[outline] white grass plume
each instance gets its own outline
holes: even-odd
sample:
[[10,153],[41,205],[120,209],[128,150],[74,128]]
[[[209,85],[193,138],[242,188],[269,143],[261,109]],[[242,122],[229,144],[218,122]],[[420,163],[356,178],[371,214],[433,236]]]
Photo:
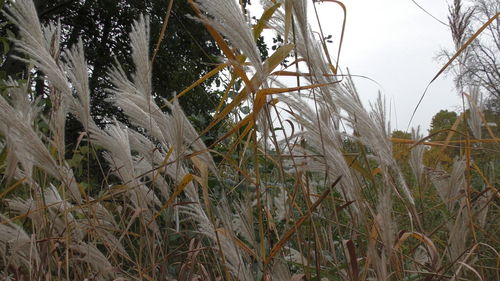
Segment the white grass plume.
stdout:
[[468,96],[469,117],[468,124],[472,132],[473,136],[477,139],[481,139],[482,129],[482,112],[484,108],[484,103],[479,87],[470,87],[470,96]]
[[[423,158],[425,150],[424,145],[420,144],[416,146],[411,150],[410,161],[410,166],[416,179],[418,184],[422,183],[423,176],[424,170]],[[420,133],[420,127],[417,127],[417,129],[412,129],[412,139],[415,141],[419,141],[423,137]]]
[[240,6],[236,0],[195,0],[201,9],[209,14],[209,16],[202,16],[203,20],[212,26],[223,35],[237,48],[247,57],[255,68],[257,73],[262,73],[262,65],[259,51],[254,40],[249,23],[247,23]]
[[[33,243],[35,243],[25,231],[23,228],[0,213],[0,256],[4,258],[0,259],[0,264],[3,264],[3,268],[7,268],[8,263],[13,264],[18,266],[23,265],[32,270],[36,270],[38,265],[40,265],[40,257],[38,253],[37,248]],[[7,264],[3,263],[7,261]]]
[[[347,120],[351,126],[359,135],[359,140],[371,150],[377,157],[379,164],[386,167],[395,174],[396,180],[409,202],[414,206],[414,199],[403,177],[398,165],[392,155],[392,145],[389,138],[390,130],[386,124],[385,113],[385,105],[380,92],[378,99],[372,106],[372,110],[369,114],[364,108],[351,78],[348,78],[348,82],[343,87],[337,89],[334,101],[340,108],[346,111],[349,115]],[[396,191],[400,192],[395,185]],[[393,182],[391,179],[389,182]]]
[[136,70],[133,76],[133,80],[137,90],[144,95],[145,98],[149,98],[152,90],[151,79],[152,67],[149,55],[149,40],[150,38],[149,17],[145,17],[141,15],[138,20],[134,22],[130,36],[132,51],[132,57]]
[[23,115],[18,112],[0,95],[0,134],[7,136],[20,145],[16,145],[16,156],[23,162],[33,164],[59,180],[67,186],[71,197],[79,203],[82,199],[72,171],[67,167],[65,163],[58,165],[37,133],[29,122]]
[[32,0],[19,0],[13,2],[11,6],[5,14],[7,18],[19,28],[21,40],[14,40],[18,49],[29,56],[34,61],[36,66],[40,68],[47,76],[51,83],[60,91],[67,95],[71,92],[64,73],[56,60],[59,53],[59,46],[60,26],[51,23],[46,27],[42,28],[37,15],[35,7]]
[[68,50],[64,50],[64,58],[66,59],[65,70],[71,82],[72,87],[76,93],[77,97],[72,98],[70,104],[70,111],[79,119],[86,131],[87,131],[93,122],[90,109],[90,92],[88,74],[88,66],[84,54],[82,39],[80,38],[75,46]]
[[77,257],[72,259],[75,261],[81,261],[86,263],[91,266],[94,272],[88,272],[88,277],[95,278],[95,276],[99,276],[104,279],[103,276],[107,279],[115,277],[115,272],[113,267],[106,256],[95,246],[91,244],[83,242],[78,243],[70,245],[71,250],[75,252]]
[[205,151],[199,156],[206,161],[212,172],[216,173],[215,165],[211,155],[207,152],[207,148],[190,122],[185,115],[177,101],[171,102],[164,100],[165,105],[172,114],[165,114],[154,101],[151,91],[151,67],[148,56],[147,48],[149,33],[149,28],[143,17],[139,21],[135,22],[133,29],[130,35],[132,44],[134,64],[136,62],[136,71],[133,75],[133,81],[129,80],[122,67],[118,63],[110,70],[110,78],[115,88],[108,90],[114,95],[109,99],[123,110],[132,123],[146,129],[150,135],[160,142],[163,148],[167,150],[174,146],[174,152],[179,158],[190,150],[189,144],[197,151]]
[[[28,94],[27,85],[25,84],[20,85],[15,80],[10,79],[5,82],[5,85],[10,88],[8,92],[11,99],[13,110],[17,112],[25,120],[26,124],[34,124],[35,119],[37,118],[42,108],[38,104],[38,100],[33,100]],[[18,171],[18,163],[23,160],[22,166],[26,174],[31,175],[33,166],[32,161],[26,161],[30,156],[25,154],[25,157],[19,157],[15,152],[20,144],[14,138],[9,135],[6,135],[6,148],[8,152],[6,158],[5,167],[5,175],[7,179],[11,180]],[[0,130],[1,131],[9,131],[3,124],[4,128]],[[0,126],[2,126],[1,121]]]
[[[294,111],[293,117],[296,121],[307,129],[306,133],[300,134],[300,137],[304,138],[314,151],[303,151],[305,152],[296,151],[296,153],[313,155],[319,153],[323,154],[323,159],[319,159],[311,157],[307,162],[305,168],[310,171],[320,173],[328,170],[328,183],[331,184],[340,176],[342,176],[340,183],[335,187],[343,197],[345,201],[352,201],[356,202],[350,208],[354,215],[354,222],[360,222],[362,218],[361,210],[365,208],[362,204],[363,200],[361,196],[361,188],[355,179],[343,154],[342,147],[342,137],[335,124],[335,115],[330,116],[326,110],[320,110],[320,114],[319,124],[315,114],[310,107],[304,105],[300,98],[282,98]],[[298,146],[296,150],[301,149]]]
[[156,233],[158,233],[158,228],[156,223],[148,223],[153,216],[149,206],[160,205],[159,201],[151,191],[140,182],[136,173],[134,166],[134,160],[131,154],[131,150],[127,130],[123,125],[115,121],[115,124],[111,124],[104,130],[91,130],[91,140],[100,145],[109,152],[104,155],[106,160],[111,166],[115,175],[120,178],[124,185],[128,187],[127,193],[130,197],[131,202],[136,210],[140,209],[144,210],[143,222],[147,225]]
[[30,198],[25,200],[18,198],[5,200],[10,211],[18,215],[26,215],[35,222],[38,216],[46,216],[46,218],[50,223],[50,235],[56,237],[61,236],[65,233],[69,232],[74,242],[75,241],[81,241],[84,235],[79,224],[71,212],[64,213],[65,211],[70,209],[74,206],[62,198],[58,190],[52,184],[43,191],[43,205],[37,204],[36,201]]

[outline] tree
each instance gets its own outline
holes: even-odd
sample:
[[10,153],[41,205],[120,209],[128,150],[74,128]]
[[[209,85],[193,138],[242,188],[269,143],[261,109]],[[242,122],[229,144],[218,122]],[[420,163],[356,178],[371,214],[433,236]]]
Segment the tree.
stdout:
[[[430,126],[429,133],[431,141],[444,141],[450,133],[453,133],[452,140],[457,140],[461,138],[461,133],[453,132],[451,130],[458,117],[457,113],[453,111],[441,110],[433,116]],[[432,147],[424,152],[424,162],[426,166],[435,166],[433,165],[438,164],[445,169],[450,169],[454,158],[460,155],[460,151],[459,147],[448,147],[444,150],[440,147]],[[439,163],[435,162],[439,158]]]
[[[89,67],[89,83],[91,94],[91,107],[92,115],[97,124],[103,126],[112,118],[128,123],[121,110],[111,105],[107,100],[109,95],[106,89],[112,87],[106,74],[109,68],[118,62],[124,69],[126,73],[132,73],[133,64],[130,58],[131,49],[129,35],[132,23],[142,14],[149,16],[150,26],[150,54],[152,54],[167,12],[169,1],[111,0],[94,1],[90,0],[33,0],[41,22],[46,25],[51,21],[61,23],[61,48],[67,48],[75,44],[81,37]],[[186,1],[174,1],[162,43],[159,47],[153,66],[153,94],[161,104],[161,98],[169,99],[186,88],[213,68],[219,51],[215,43],[201,23],[194,19],[194,13]],[[107,168],[100,152],[92,154],[84,142],[76,149],[82,128],[81,124],[70,115],[66,123],[65,138],[68,149],[65,156],[71,165],[81,168],[77,175],[81,181],[90,182],[95,186],[104,181]],[[195,88],[178,100],[188,116],[192,119],[199,130],[207,125],[218,102],[219,94],[211,89],[213,78],[202,85]],[[43,73],[37,69],[28,69],[28,65],[15,58],[21,56],[12,44],[6,45],[8,52],[2,54],[0,60],[0,72],[15,79],[25,78],[30,74],[35,96],[41,97],[45,104],[45,111],[49,113],[51,105],[48,96],[50,92]],[[4,17],[0,14],[0,23],[7,27],[0,30],[0,37],[17,36],[17,29],[8,23]],[[217,128],[208,133],[205,138],[209,142],[217,137]],[[6,6],[12,5],[12,1],[7,0]]]
[[[497,17],[482,33],[479,37],[475,39],[459,58],[457,64],[455,81],[458,89],[461,93],[466,86],[479,86],[488,94],[488,98],[492,98],[496,99],[500,98],[500,18]],[[449,15],[448,19],[456,51],[460,49],[473,33],[496,14],[500,9],[500,2],[496,0],[475,0],[471,6],[465,7],[461,0],[455,0],[449,7]]]
[[[109,67],[115,63],[115,58],[127,71],[131,66],[128,34],[132,23],[140,14],[148,14],[151,24],[151,48],[154,48],[167,11],[168,1],[110,0],[97,1],[83,0],[60,0],[56,1],[34,0],[35,5],[42,23],[53,21],[61,21],[62,47],[72,46],[81,37],[83,41],[86,55],[90,69],[90,87],[93,100],[92,109],[94,118],[101,123],[104,117],[119,117],[119,111],[111,107],[106,101],[108,95],[105,89],[110,86],[104,75]],[[170,98],[190,85],[204,74],[211,70],[219,51],[214,42],[200,23],[188,16],[194,14],[186,1],[173,1],[173,6],[168,22],[168,27],[154,63],[153,91],[156,97]],[[217,103],[217,95],[210,92],[211,79],[202,86],[196,88],[179,100],[188,115],[197,116],[202,120],[208,120]],[[26,65],[15,59],[15,50],[11,48],[3,57],[0,69],[7,75],[21,77],[25,71]],[[36,87],[39,97],[47,90],[42,83]],[[35,79],[44,75],[37,71],[32,74]],[[14,27],[9,28],[16,34]],[[4,37],[7,29],[2,31]]]
[[432,135],[431,140],[434,141],[440,141],[445,140],[449,132],[448,130],[452,128],[458,117],[457,113],[453,111],[441,110],[433,116],[430,126],[429,134]]

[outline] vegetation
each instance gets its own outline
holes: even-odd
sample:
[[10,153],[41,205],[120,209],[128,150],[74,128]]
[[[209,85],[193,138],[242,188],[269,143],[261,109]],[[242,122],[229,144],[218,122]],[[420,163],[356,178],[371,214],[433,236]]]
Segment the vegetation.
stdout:
[[[201,78],[192,82],[194,87],[223,72],[228,75],[207,126],[196,130],[177,99],[161,98],[155,90],[156,70],[151,44],[149,19],[140,15],[129,30],[130,59],[114,63],[107,72],[102,71],[96,79],[108,82],[102,91],[110,94],[106,99],[126,116],[126,122],[103,114],[101,123],[92,110],[92,75],[88,61],[96,58],[84,53],[85,40],[77,40],[71,45],[61,44],[62,27],[54,22],[42,27],[32,0],[15,0],[5,14],[17,28],[16,49],[31,75],[35,69],[45,75],[4,80],[0,100],[0,199],[0,277],[8,280],[399,280],[498,280],[498,198],[498,122],[498,112],[479,105],[477,92],[468,93],[468,108],[459,114],[442,111],[434,117],[430,134],[389,132],[382,95],[368,109],[363,106],[353,81],[334,62],[308,26],[306,1],[268,1],[256,25],[249,25],[239,1],[217,0],[187,1],[224,56]],[[265,27],[275,32],[280,44],[265,57],[257,43]],[[73,116],[81,126],[75,146],[68,148],[65,138],[68,116]],[[202,138],[222,124],[223,132],[208,144]],[[46,96],[38,96],[32,79],[42,79]],[[282,85],[279,77],[296,76],[297,85]],[[91,172],[90,165],[98,165],[101,175]],[[193,87],[187,86],[182,96],[190,96]],[[324,1],[342,6],[340,1]]]

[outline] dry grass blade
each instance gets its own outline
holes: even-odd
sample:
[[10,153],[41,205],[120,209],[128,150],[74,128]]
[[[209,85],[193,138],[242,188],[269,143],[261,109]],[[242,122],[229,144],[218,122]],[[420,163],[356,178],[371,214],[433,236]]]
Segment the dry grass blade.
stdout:
[[178,99],[188,92],[190,91],[204,82],[208,79],[212,77],[217,74],[224,69],[227,65],[226,63],[222,63],[206,74],[204,75],[194,83],[189,86],[178,94],[173,98],[169,101],[172,102],[177,99]]
[[13,184],[5,189],[1,194],[0,192],[0,199],[2,198],[6,195],[14,190],[22,184],[28,179],[24,178],[21,178],[23,179],[18,180]]
[[186,174],[182,179],[181,181],[175,189],[174,191],[168,199],[167,201],[160,209],[151,219],[147,224],[151,224],[161,213],[164,210],[171,206],[171,205],[174,201],[183,191],[194,178],[194,175],[190,174]]
[[[219,47],[223,52],[226,56],[229,61],[235,62],[240,61],[236,57],[231,49],[227,44],[223,38],[213,27],[206,23],[204,23],[207,30],[210,33],[212,37],[217,43]],[[248,77],[242,67],[238,65],[232,64],[233,67],[236,74],[242,79],[252,92],[254,91],[254,88]],[[193,0],[188,0],[188,1],[198,16],[201,16],[201,12],[197,6],[195,5]]]
[[218,228],[216,231],[219,233],[223,234],[225,237],[231,240],[240,248],[249,254],[256,259],[258,259],[258,255],[245,243],[238,238],[227,231],[223,228]]
[[[325,2],[330,2],[334,3],[338,5],[342,8],[343,12],[343,20],[342,27],[339,44],[336,62],[336,66],[330,65],[332,66],[334,75],[338,74],[338,69],[339,65],[340,55],[343,43],[344,35],[346,27],[347,14],[347,10],[345,6],[342,2],[335,0],[322,0]],[[325,47],[325,51],[327,51],[326,49]]]
[[169,19],[171,14],[172,7],[174,2],[174,0],[170,0],[167,9],[163,22],[157,42],[154,49],[153,54],[151,61],[151,63],[153,63],[159,50],[160,46],[165,34],[168,24]]
[[412,237],[416,239],[425,244],[428,250],[429,256],[430,254],[432,268],[435,270],[438,268],[439,264],[438,265],[439,259],[438,250],[430,238],[420,233],[416,232],[405,232],[401,233],[399,238],[394,246],[394,250],[398,250],[401,246],[408,238]]
[[350,267],[350,271],[351,277],[353,281],[359,281],[359,274],[358,263],[355,248],[355,246],[352,240],[349,240],[345,242],[345,244],[347,249],[349,260],[348,258],[348,263]]
[[256,25],[254,27],[253,32],[254,40],[256,40],[260,37],[262,32],[266,26],[268,21],[273,15],[280,6],[281,8],[282,3],[276,3],[263,12],[263,13]]

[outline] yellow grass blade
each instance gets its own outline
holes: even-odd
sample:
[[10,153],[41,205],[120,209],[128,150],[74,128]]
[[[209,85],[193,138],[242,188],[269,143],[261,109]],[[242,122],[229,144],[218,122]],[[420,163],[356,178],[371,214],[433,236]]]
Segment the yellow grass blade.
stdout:
[[236,80],[236,76],[234,75],[232,75],[231,79],[224,92],[223,96],[220,101],[215,111],[216,114],[219,114],[223,105],[227,101],[229,97],[229,93],[235,84]]
[[[249,87],[245,86],[229,105],[226,106],[220,113],[216,115],[214,119],[203,131],[200,135],[204,135],[205,134],[223,119],[238,106],[247,98],[250,92],[256,92],[254,91],[249,91]],[[268,72],[272,71],[275,67],[279,65],[293,49],[293,45],[289,44],[281,47],[267,59],[264,63],[264,69]],[[261,74],[257,73],[257,74],[253,76],[250,83],[258,87],[262,83],[261,78]]]
[[158,37],[158,39],[154,49],[153,54],[151,61],[152,64],[154,61],[162,41],[167,28],[169,19],[170,17],[173,4],[174,0],[170,0],[169,5],[168,3],[167,11],[165,15],[160,33]]
[[187,173],[183,178],[172,194],[167,201],[153,217],[148,223],[148,225],[152,223],[160,214],[161,212],[169,207],[178,195],[180,195],[187,185],[194,179],[194,175]]
[[271,72],[273,70],[287,58],[287,57],[294,48],[294,44],[287,44],[280,47],[268,58],[266,60],[263,64],[266,74]]
[[292,0],[285,0],[285,18],[284,22],[285,28],[284,39],[285,44],[288,43],[288,40],[291,29],[292,23],[292,12],[293,4]]
[[436,166],[439,162],[443,154],[445,149],[448,145],[456,131],[460,123],[464,117],[464,116],[463,112],[456,120],[449,132],[447,137],[444,143],[445,146],[441,147],[436,158],[435,164]]
[[226,237],[234,241],[237,246],[255,258],[258,259],[258,257],[256,253],[245,243],[233,235],[232,235],[229,233],[223,228],[220,228],[216,229],[216,231],[222,234]]
[[[217,43],[219,47],[229,61],[235,62],[239,61],[234,54],[221,35],[211,26],[205,23],[204,22],[205,27],[212,37]],[[239,65],[233,64],[234,71],[244,82],[249,88],[252,92],[254,90],[252,85],[245,72]],[[193,0],[188,0],[188,1],[192,8],[199,17],[202,13],[194,3]]]
[[1,194],[0,192],[0,198],[2,198],[10,192],[22,184],[26,179],[27,178],[23,178],[17,181],[12,185],[11,186],[6,188]]
[[339,62],[341,50],[342,48],[345,31],[346,27],[347,11],[346,7],[345,6],[342,2],[335,0],[323,0],[323,2],[332,2],[337,4],[342,8],[343,12],[343,21],[340,39],[337,56],[336,62],[336,66],[330,65],[333,69],[333,73],[336,74],[339,66]]
[[264,28],[266,27],[267,23],[272,16],[275,12],[281,5],[281,3],[278,3],[273,5],[263,12],[262,16],[254,27],[253,32],[254,39],[257,40],[260,36]]
[[176,97],[170,100],[171,102],[175,99],[177,99],[184,95],[184,94],[188,92],[197,86],[201,84],[210,78],[218,73],[227,66],[227,64],[223,63],[221,64],[220,64],[212,70],[206,74],[202,76],[202,77],[175,96]]
[[208,167],[207,163],[198,157],[194,156],[196,157],[191,157],[191,161],[192,161],[194,166],[199,170],[200,176],[196,176],[195,178],[202,188],[202,192],[203,198],[207,211],[208,215],[210,219],[213,219],[213,215],[211,206],[211,202],[209,198],[208,175]]
[[436,269],[438,263],[439,257],[437,249],[432,240],[423,234],[416,232],[403,232],[400,236],[398,240],[396,242],[394,246],[394,250],[399,250],[402,244],[403,243],[410,237],[412,237],[418,240],[424,244],[425,244],[427,248],[430,255],[432,268]]

